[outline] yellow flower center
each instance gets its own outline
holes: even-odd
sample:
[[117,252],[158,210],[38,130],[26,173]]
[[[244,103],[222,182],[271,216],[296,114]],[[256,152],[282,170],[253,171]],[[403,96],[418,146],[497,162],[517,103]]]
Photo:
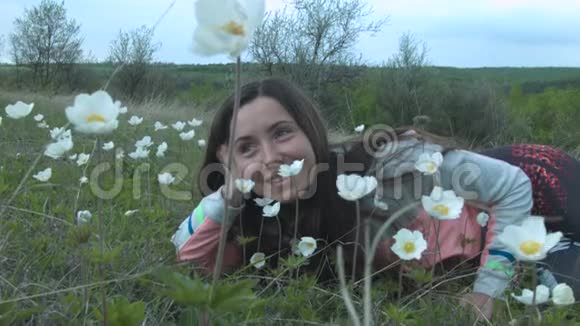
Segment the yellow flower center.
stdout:
[[426,170],[431,173],[435,172],[436,170],[436,165],[434,163],[430,162],[428,164],[427,162]]
[[523,242],[520,244],[520,249],[524,254],[529,255],[533,255],[539,252],[542,247],[542,244],[536,241],[532,240],[528,240]]
[[433,206],[433,210],[441,215],[448,215],[449,213],[449,207],[445,205],[441,204],[440,204]]
[[410,254],[414,252],[415,250],[415,244],[412,242],[406,242],[403,247],[403,251],[408,254]]
[[312,243],[306,243],[306,247],[309,248],[309,249],[314,247],[314,244]]
[[93,113],[87,117],[87,123],[94,122],[105,122],[105,118],[101,115]]
[[245,36],[245,33],[244,26],[238,23],[233,21],[229,21],[228,23],[223,26],[223,28],[227,33],[238,36]]

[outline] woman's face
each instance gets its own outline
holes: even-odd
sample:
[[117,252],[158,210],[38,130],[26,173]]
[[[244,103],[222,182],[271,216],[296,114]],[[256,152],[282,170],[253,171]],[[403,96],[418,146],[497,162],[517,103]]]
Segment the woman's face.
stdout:
[[[306,135],[293,118],[277,100],[269,97],[259,97],[240,108],[237,120],[236,132],[233,143],[233,154],[236,166],[236,177],[251,179],[255,182],[254,192],[261,197],[266,197],[283,202],[288,202],[296,199],[296,188],[299,194],[308,187],[316,175],[315,167],[316,159],[312,146]],[[290,164],[295,160],[301,160],[304,159],[303,168],[299,174],[291,178],[283,178],[278,176],[278,170],[281,164]],[[222,144],[218,151],[218,156],[222,162],[227,162],[228,146]]]

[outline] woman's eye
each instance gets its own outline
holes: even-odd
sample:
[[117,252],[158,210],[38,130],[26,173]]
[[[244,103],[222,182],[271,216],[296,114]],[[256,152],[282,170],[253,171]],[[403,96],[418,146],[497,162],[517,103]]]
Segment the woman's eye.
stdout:
[[285,136],[291,133],[291,130],[287,129],[280,129],[276,131],[274,135],[276,139],[277,138],[280,138]]
[[238,151],[243,154],[247,154],[251,152],[253,150],[254,146],[253,144],[245,143],[247,144],[242,144],[238,147]]

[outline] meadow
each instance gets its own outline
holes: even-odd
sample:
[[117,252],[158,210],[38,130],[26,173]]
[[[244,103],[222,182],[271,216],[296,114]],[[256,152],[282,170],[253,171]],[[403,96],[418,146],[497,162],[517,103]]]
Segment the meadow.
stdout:
[[[74,94],[58,95],[27,91],[5,90],[0,93],[0,108],[19,100],[35,103],[32,114],[14,121],[4,115],[0,130],[0,192],[2,214],[0,223],[0,325],[90,325],[102,322],[105,311],[109,325],[194,325],[209,320],[218,325],[351,325],[338,281],[318,282],[315,276],[299,270],[309,259],[290,256],[277,270],[258,270],[249,265],[219,281],[214,299],[208,300],[209,278],[202,277],[191,264],[176,264],[171,236],[201,198],[197,190],[197,172],[203,159],[204,149],[197,141],[206,138],[214,109],[201,100],[189,102],[182,97],[174,99],[152,99],[140,103],[125,102],[128,112],[120,116],[118,129],[111,134],[98,137],[73,132],[74,148],[60,159],[53,159],[42,154],[51,140],[50,129],[68,125],[63,111],[74,102]],[[401,284],[397,280],[400,264],[395,264],[374,276],[371,297],[373,323],[379,325],[474,325],[475,320],[468,310],[458,304],[458,298],[470,290],[476,265],[464,264],[435,273],[416,267],[404,275]],[[537,312],[523,306],[508,296],[506,301],[497,300],[493,322],[479,321],[484,324],[512,325],[527,324],[530,316],[540,315],[542,325],[571,325],[580,322],[578,304],[566,307],[540,306]],[[149,135],[153,143],[147,158],[134,159],[128,156],[135,148],[134,143]],[[178,121],[188,121],[195,118],[204,122],[199,126],[186,125],[184,131],[195,129],[194,139],[183,140],[171,125]],[[355,310],[363,312],[362,282],[348,285]],[[169,171],[177,177],[169,189],[159,184],[158,174]],[[46,183],[33,178],[34,174],[49,167],[53,170],[50,179]],[[163,157],[155,156],[155,150],[163,141],[169,145]],[[49,128],[39,126],[33,117],[41,113]],[[128,121],[132,115],[144,118],[140,125],[130,125]],[[89,210],[92,216],[79,222],[78,211]],[[80,153],[90,154],[88,162],[77,162]],[[101,146],[112,140],[115,149],[105,151]],[[452,69],[447,69],[449,75],[470,78]],[[156,120],[166,125],[167,129],[155,131]],[[351,129],[334,131],[342,135],[353,134]],[[531,280],[526,277],[518,285],[524,288]],[[117,157],[120,148],[125,152],[124,158]],[[80,181],[84,175],[89,182]],[[501,81],[501,74],[493,77]]]

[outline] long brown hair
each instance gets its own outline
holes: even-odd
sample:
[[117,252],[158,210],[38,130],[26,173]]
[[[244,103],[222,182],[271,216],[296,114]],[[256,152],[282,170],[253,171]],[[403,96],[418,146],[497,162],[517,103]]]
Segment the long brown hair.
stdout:
[[[335,188],[336,169],[332,167],[333,161],[331,157],[325,124],[316,106],[303,91],[284,79],[276,78],[270,78],[252,82],[241,86],[240,107],[260,97],[269,97],[279,102],[293,118],[306,135],[312,146],[317,164],[328,163],[331,167],[328,171],[318,172],[314,186],[325,191],[314,191],[312,196],[300,201],[298,238],[302,236],[310,236],[323,241],[319,244],[336,237],[328,233],[329,218],[334,220],[336,211],[347,209],[351,205],[337,199],[336,192],[325,190]],[[224,101],[214,118],[210,129],[205,158],[201,169],[211,164],[219,164],[217,153],[219,146],[228,142],[231,121],[233,114],[234,96],[232,95]],[[255,193],[246,201],[242,212],[242,228],[236,220],[230,231],[229,238],[234,238],[242,234],[246,237],[258,237],[260,227],[262,220],[261,208],[254,203]],[[279,216],[279,220],[282,224],[282,248],[287,254],[293,236],[295,211],[293,203],[282,205]],[[274,219],[266,219],[262,234],[260,251],[268,255],[274,254],[278,249],[278,232],[277,225]],[[210,190],[215,191],[224,184],[224,172],[212,173],[203,180],[200,170],[199,186],[202,191],[205,185],[209,186]],[[257,240],[247,245],[248,257],[257,249]],[[321,261],[319,256],[313,260],[312,267],[316,268],[316,261]],[[276,263],[275,257],[268,262]]]

